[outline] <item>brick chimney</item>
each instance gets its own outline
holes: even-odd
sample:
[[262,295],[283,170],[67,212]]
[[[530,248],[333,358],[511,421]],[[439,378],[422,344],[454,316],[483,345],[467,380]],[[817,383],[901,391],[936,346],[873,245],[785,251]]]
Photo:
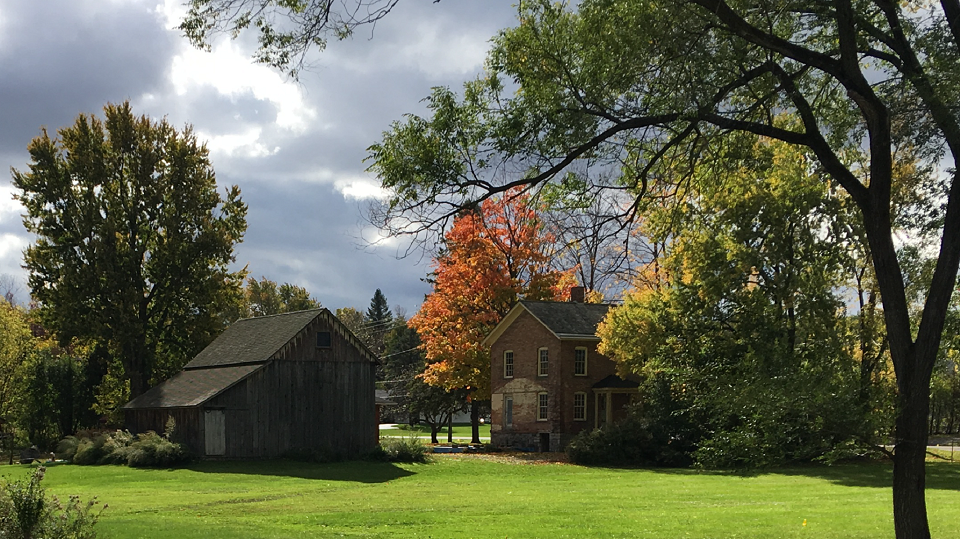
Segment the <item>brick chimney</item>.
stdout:
[[570,288],[570,302],[584,303],[585,299],[585,288],[582,286],[575,286]]

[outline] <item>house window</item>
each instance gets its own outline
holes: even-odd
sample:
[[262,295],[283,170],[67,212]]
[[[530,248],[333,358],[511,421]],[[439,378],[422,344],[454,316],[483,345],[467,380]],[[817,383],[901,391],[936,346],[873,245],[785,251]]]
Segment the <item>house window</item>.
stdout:
[[514,355],[513,351],[504,351],[504,378],[512,378],[514,375]]
[[331,348],[331,334],[328,330],[323,332],[317,332],[317,348]]
[[583,347],[579,347],[575,349],[574,374],[576,376],[587,376],[587,349]]
[[586,393],[579,392],[574,394],[573,399],[573,413],[575,421],[586,421]]
[[542,392],[538,394],[537,421],[547,421],[548,419],[549,406],[548,393]]
[[512,395],[504,395],[503,412],[503,424],[508,427],[512,426],[513,420],[513,399]]
[[538,376],[548,376],[549,357],[547,348],[541,348],[538,352],[539,356],[538,361]]

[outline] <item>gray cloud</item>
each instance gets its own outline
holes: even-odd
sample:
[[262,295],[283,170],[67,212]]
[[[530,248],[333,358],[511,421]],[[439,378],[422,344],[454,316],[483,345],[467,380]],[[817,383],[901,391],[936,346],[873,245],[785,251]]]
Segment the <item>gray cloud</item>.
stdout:
[[[366,308],[375,289],[381,288],[391,303],[415,312],[429,288],[421,280],[429,270],[429,261],[419,258],[395,259],[396,247],[370,248],[361,241],[363,201],[345,197],[335,185],[368,177],[363,161],[368,146],[406,112],[423,112],[421,100],[436,85],[458,87],[478,72],[487,41],[500,28],[514,24],[515,9],[506,2],[446,0],[437,4],[406,0],[374,29],[362,29],[350,40],[330,43],[328,50],[311,58],[313,69],[302,74],[299,84],[282,81],[274,72],[249,67],[249,38],[229,45],[240,52],[207,56],[194,52],[161,15],[155,0],[130,0],[125,2],[13,0],[0,6],[0,166],[25,168],[27,143],[45,125],[51,130],[70,124],[79,112],[99,113],[105,103],[131,99],[137,112],[167,118],[177,127],[189,123],[208,140],[220,185],[239,185],[249,206],[248,233],[236,252],[238,267],[247,265],[252,276],[303,285],[327,306]],[[0,200],[0,273],[11,273],[24,280],[18,252],[28,240],[14,206]],[[0,197],[10,194],[9,177],[0,179]],[[201,72],[190,71],[193,62],[204,62]]]

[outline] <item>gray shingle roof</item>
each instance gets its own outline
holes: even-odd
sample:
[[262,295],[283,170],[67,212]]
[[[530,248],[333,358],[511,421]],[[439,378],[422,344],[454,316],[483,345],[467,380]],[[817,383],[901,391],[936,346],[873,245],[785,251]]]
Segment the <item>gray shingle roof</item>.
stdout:
[[616,375],[609,375],[592,386],[595,389],[635,389],[639,388],[639,383],[635,381],[625,380]]
[[188,370],[182,371],[166,381],[152,388],[140,396],[124,405],[124,409],[149,408],[164,408],[193,406],[201,404],[263,366],[263,364],[249,364],[244,365]]
[[315,318],[327,309],[322,308],[240,320],[229,327],[185,366],[186,370],[208,367],[255,363],[267,361]]
[[570,302],[555,302],[521,301],[522,306],[560,338],[567,338],[580,337],[595,338],[597,327],[606,315],[611,306],[607,304],[593,304]]

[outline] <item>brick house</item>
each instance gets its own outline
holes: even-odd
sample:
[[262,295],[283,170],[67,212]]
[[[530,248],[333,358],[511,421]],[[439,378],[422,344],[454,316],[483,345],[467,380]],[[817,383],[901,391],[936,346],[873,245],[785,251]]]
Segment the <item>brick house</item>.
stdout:
[[553,451],[561,451],[577,433],[619,420],[625,413],[624,407],[635,399],[639,384],[634,380],[624,380],[617,376],[615,362],[597,352],[597,327],[611,306],[578,302],[551,302],[519,301],[483,343],[491,349],[491,443],[495,445]]

